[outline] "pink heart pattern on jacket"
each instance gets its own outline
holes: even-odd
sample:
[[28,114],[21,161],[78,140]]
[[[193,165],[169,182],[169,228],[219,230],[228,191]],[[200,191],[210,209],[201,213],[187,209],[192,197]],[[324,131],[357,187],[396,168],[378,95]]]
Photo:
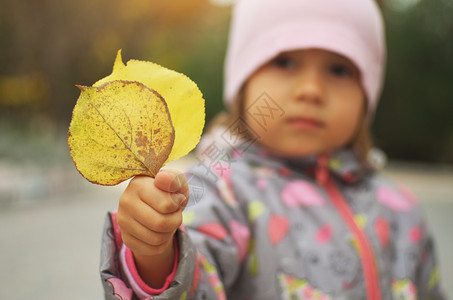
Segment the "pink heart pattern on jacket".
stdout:
[[281,192],[281,196],[283,203],[287,206],[291,208],[302,206],[320,206],[324,205],[324,199],[313,185],[305,181],[301,180],[295,180],[288,183]]
[[385,186],[379,188],[377,192],[377,198],[380,203],[388,207],[394,211],[400,211],[402,212],[409,211],[413,205],[412,201],[410,201],[402,196],[401,194],[390,188]]
[[242,224],[236,220],[232,220],[229,225],[231,233],[232,238],[235,243],[238,250],[239,261],[243,261],[247,253],[249,243],[250,235],[250,231],[248,227]]
[[284,216],[273,214],[275,215],[271,215],[268,225],[268,233],[271,244],[275,246],[276,245],[284,238],[289,231],[290,227],[290,223],[288,219]]

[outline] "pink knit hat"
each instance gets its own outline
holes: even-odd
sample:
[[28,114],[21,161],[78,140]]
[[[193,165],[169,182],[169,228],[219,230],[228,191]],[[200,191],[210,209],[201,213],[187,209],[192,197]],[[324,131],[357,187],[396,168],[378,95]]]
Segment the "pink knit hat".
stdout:
[[225,65],[225,75],[224,98],[226,105],[229,106],[243,84],[254,71],[281,52],[307,48],[319,48],[335,52],[348,58],[355,63],[361,73],[362,84],[369,103],[369,112],[374,112],[381,90],[384,74],[386,51],[383,20],[379,9],[374,0],[238,0],[233,11],[229,41]]

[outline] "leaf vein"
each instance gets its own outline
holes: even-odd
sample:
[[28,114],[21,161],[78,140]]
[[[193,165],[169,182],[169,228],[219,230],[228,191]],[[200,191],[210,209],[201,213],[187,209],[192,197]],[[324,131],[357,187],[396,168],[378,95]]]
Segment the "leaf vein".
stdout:
[[[114,133],[121,141],[126,147],[134,156],[137,161],[143,166],[145,170],[147,170],[152,174],[154,173],[147,167],[145,163],[138,158],[136,154],[132,151],[131,147],[128,147],[128,146],[124,141],[118,134],[101,113],[95,105],[91,104],[96,111],[103,120],[109,127]],[[128,117],[127,115],[126,113],[126,117]]]

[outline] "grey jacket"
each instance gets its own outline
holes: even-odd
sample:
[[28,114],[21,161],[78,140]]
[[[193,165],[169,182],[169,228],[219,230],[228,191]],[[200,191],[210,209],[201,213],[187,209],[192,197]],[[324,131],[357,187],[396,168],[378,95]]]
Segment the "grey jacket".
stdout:
[[[272,155],[256,145],[251,145],[246,151],[234,152],[221,149],[203,156],[187,175],[191,193],[190,201],[184,213],[184,229],[179,230],[176,236],[179,249],[178,265],[171,283],[166,290],[150,299],[231,299],[235,300],[320,299],[445,299],[440,287],[440,273],[435,254],[433,241],[414,195],[405,188],[390,181],[371,169],[361,170],[358,161],[349,150],[342,150],[328,157],[313,157],[301,159],[287,159]],[[119,262],[119,250],[121,243],[113,232],[115,222],[109,214],[106,221],[101,254],[101,273],[106,299],[127,299],[136,297],[130,281],[125,276]]]

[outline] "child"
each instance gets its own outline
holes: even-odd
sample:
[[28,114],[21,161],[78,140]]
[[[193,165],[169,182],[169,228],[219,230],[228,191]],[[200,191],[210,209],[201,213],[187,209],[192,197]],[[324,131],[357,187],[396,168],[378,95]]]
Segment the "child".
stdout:
[[[154,179],[141,176],[133,178],[120,199],[118,212],[108,215],[103,239],[101,269],[106,299],[303,299],[444,299],[439,282],[439,272],[430,235],[414,196],[407,190],[381,176],[366,159],[370,150],[369,126],[375,110],[381,86],[385,61],[384,29],[378,6],[371,0],[239,0],[234,11],[225,72],[225,100],[228,112],[216,120],[213,127],[201,143],[199,161],[186,176],[176,171],[161,171]],[[181,227],[182,212],[187,202],[194,204],[184,210],[185,227]]]

